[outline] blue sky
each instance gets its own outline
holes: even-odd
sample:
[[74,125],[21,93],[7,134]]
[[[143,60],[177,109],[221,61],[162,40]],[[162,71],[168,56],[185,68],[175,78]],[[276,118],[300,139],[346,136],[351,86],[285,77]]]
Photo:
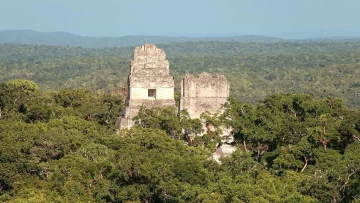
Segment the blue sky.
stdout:
[[360,0],[175,0],[38,0],[0,0],[0,30],[30,29],[47,32],[58,31],[64,31],[85,36],[113,36],[136,35],[181,36],[231,36],[248,34],[278,36],[305,36],[309,35],[316,37],[329,35],[354,36],[360,36]]

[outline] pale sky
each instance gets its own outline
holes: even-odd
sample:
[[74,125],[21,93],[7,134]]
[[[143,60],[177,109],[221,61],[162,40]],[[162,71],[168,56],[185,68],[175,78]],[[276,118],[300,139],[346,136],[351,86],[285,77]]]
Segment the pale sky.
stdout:
[[47,32],[58,31],[63,31],[85,36],[113,36],[136,35],[179,36],[199,36],[203,37],[222,36],[231,36],[248,34],[261,35],[285,35],[290,33],[315,35],[360,36],[360,0],[175,0],[39,0],[0,0],[0,30],[30,29]]

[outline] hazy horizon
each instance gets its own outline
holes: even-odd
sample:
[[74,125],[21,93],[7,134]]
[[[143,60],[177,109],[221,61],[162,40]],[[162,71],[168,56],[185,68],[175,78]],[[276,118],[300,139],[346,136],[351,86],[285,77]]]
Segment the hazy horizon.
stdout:
[[360,6],[360,1],[352,0],[339,1],[335,0],[304,0],[300,1],[276,0],[272,1],[228,0],[224,1],[216,0],[199,0],[195,2],[188,0],[170,2],[165,0],[156,0],[148,1],[144,0],[122,1],[111,0],[97,1],[91,1],[79,0],[75,2],[70,0],[34,0],[30,1],[20,0],[3,0],[0,10],[0,30],[18,30],[29,29],[42,32],[66,32],[82,36],[101,37],[117,37],[133,35],[177,37],[227,37],[245,35],[258,35],[285,38],[316,38],[332,36],[353,37],[360,37],[360,27],[356,21],[360,16],[356,9]]

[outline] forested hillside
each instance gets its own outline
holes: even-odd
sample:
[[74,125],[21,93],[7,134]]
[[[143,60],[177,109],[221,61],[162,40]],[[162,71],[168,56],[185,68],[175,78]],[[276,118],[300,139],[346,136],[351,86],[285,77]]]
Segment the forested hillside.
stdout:
[[40,32],[32,30],[0,30],[0,43],[17,44],[26,44],[45,45],[66,46],[90,48],[120,47],[137,46],[146,43],[167,44],[177,42],[186,42],[193,41],[191,42],[208,41],[226,41],[249,42],[255,42],[270,43],[283,41],[282,39],[273,37],[250,35],[231,37],[173,37],[151,36],[135,36],[113,37],[85,37],[65,32]]
[[270,96],[253,105],[233,99],[225,106],[225,113],[216,117],[202,116],[206,121],[218,128],[222,124],[233,128],[237,150],[232,156],[222,159],[220,164],[209,159],[219,141],[219,128],[213,133],[196,138],[194,142],[189,142],[187,134],[201,131],[200,119],[190,119],[187,113],[182,111],[177,114],[173,108],[140,109],[135,128],[115,134],[114,125],[117,116],[123,104],[123,98],[107,94],[94,94],[88,89],[64,90],[44,92],[40,90],[35,82],[24,80],[13,80],[0,84],[0,202],[186,202],[356,202],[360,202],[360,120],[359,113],[346,108],[340,99],[333,98],[319,99],[313,96],[301,94],[278,94]]
[[[170,63],[170,71],[174,75],[177,86],[185,73],[191,73],[196,74],[204,71],[225,74],[230,82],[232,95],[243,101],[249,101],[254,103],[274,93],[309,93],[321,98],[329,96],[342,98],[347,106],[358,109],[360,105],[360,54],[360,42],[333,43],[317,42],[295,42],[261,43],[221,42],[186,42],[157,45],[167,53]],[[105,92],[126,87],[127,76],[129,69],[129,63],[134,47],[119,48],[89,49],[66,47],[26,45],[18,45],[2,44],[0,48],[0,82],[5,82],[11,79],[27,79],[35,81],[42,90],[57,90],[63,88],[73,88],[86,87],[99,92]]]

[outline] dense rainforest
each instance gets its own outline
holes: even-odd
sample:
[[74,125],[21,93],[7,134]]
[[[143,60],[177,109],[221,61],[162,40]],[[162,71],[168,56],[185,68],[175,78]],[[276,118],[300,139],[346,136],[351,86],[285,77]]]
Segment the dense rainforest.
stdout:
[[[130,58],[134,47],[93,49],[53,46],[0,44],[0,202],[360,202],[360,96],[360,43],[355,41],[349,42],[282,42],[266,43],[218,42],[185,42],[157,45],[165,50],[168,56],[171,72],[178,84],[185,73],[197,74],[204,71],[225,74],[231,84],[231,96],[222,115],[203,115],[202,119],[216,127],[214,133],[205,132],[204,136],[189,140],[189,135],[202,132],[200,119],[190,119],[186,111],[177,112],[170,108],[141,109],[134,128],[116,134],[115,123],[124,104],[124,97],[113,92],[126,87]],[[220,137],[222,126],[233,129],[235,140],[232,144],[239,149],[231,156],[221,159],[221,165],[211,159],[211,155],[222,142]]]
[[[218,73],[225,74],[230,82],[232,95],[240,100],[255,103],[269,95],[277,93],[306,93],[325,98],[329,96],[342,98],[347,106],[358,109],[360,105],[360,63],[360,42],[329,43],[317,42],[244,43],[238,42],[185,42],[179,43],[156,45],[166,51],[169,60],[171,74],[175,77],[177,89],[181,79],[185,73],[195,74],[206,71],[214,74]],[[42,90],[58,90],[62,88],[73,88],[86,87],[98,92],[108,92],[126,87],[127,78],[130,60],[134,47],[119,48],[87,49],[77,47],[63,47],[49,46],[0,44],[0,82],[5,82],[12,79],[28,79],[36,82]]]
[[40,91],[36,83],[26,80],[12,80],[0,85],[0,202],[7,202],[360,202],[360,120],[359,113],[345,107],[340,99],[330,97],[322,99],[303,94],[274,94],[253,105],[233,98],[226,104],[224,113],[216,116],[203,115],[203,119],[217,127],[221,125],[232,127],[234,131],[235,141],[238,150],[229,157],[221,159],[221,165],[209,158],[219,142],[219,128],[212,134],[207,133],[202,137],[197,137],[193,144],[186,141],[189,133],[199,133],[201,129],[200,119],[190,119],[187,113],[182,111],[177,114],[173,108],[140,109],[135,128],[115,134],[114,124],[120,110],[124,103],[120,96],[103,93],[93,93],[88,89],[49,91]]

